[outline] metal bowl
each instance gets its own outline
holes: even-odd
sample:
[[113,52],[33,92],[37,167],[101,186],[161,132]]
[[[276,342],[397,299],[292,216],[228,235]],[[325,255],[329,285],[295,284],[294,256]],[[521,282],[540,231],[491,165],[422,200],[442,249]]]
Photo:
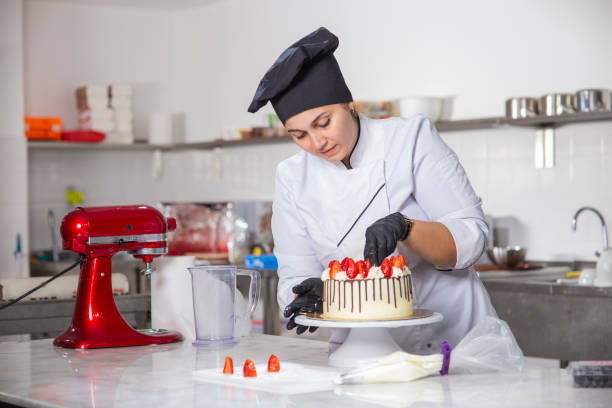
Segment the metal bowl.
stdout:
[[512,247],[495,247],[487,249],[487,254],[490,260],[495,264],[501,267],[513,267],[519,264],[523,263],[525,258],[527,249],[519,246],[514,246]]
[[549,94],[543,95],[540,99],[540,105],[539,110],[540,114],[547,116],[557,116],[575,112],[575,94],[559,93],[555,94]]
[[534,117],[539,114],[539,99],[531,97],[514,97],[506,100],[506,117],[509,119],[518,119]]
[[610,111],[612,107],[611,104],[611,92],[607,89],[584,89],[576,91],[575,102],[575,110],[579,112],[587,112]]

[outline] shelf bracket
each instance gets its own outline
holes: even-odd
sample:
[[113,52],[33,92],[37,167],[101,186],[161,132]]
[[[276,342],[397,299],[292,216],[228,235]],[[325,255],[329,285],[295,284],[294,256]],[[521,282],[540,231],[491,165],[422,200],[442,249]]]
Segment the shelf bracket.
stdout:
[[154,149],[152,157],[152,178],[155,182],[161,179],[163,174],[163,158],[162,154],[163,154],[161,149]]
[[535,169],[552,168],[555,166],[555,127],[543,127],[536,130],[534,151],[535,165]]

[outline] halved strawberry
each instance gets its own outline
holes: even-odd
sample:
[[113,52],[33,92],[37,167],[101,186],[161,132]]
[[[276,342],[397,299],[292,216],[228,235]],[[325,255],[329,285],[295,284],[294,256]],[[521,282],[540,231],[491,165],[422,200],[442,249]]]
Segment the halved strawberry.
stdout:
[[392,266],[388,258],[386,258],[382,263],[381,268],[381,272],[382,272],[384,277],[387,278],[391,277],[392,275]]
[[350,257],[347,263],[346,274],[349,279],[353,279],[357,276],[358,272],[355,262]]
[[272,354],[269,359],[268,364],[268,372],[279,372],[280,370],[280,365],[278,357],[273,354]]
[[402,266],[403,267],[401,268],[406,267],[406,262],[404,256],[401,254],[399,254],[397,258],[401,261]]
[[361,261],[356,262],[356,268],[358,272],[362,279],[364,279],[367,277],[368,273],[368,272],[366,269],[366,264],[363,260],[359,260]]
[[254,364],[252,360],[248,359],[244,362],[243,373],[244,377],[256,377],[257,375],[256,369]]
[[340,263],[336,260],[335,260],[331,262],[330,267],[329,273],[330,279],[335,279],[336,274],[342,270],[341,267]]
[[389,259],[389,260],[392,266],[394,264],[395,258],[394,256],[390,256]]
[[367,274],[371,268],[371,263],[369,258],[368,257],[365,261],[366,273]]
[[401,260],[399,256],[393,259],[391,263],[392,263],[392,266],[397,268],[401,270],[401,268],[402,270],[404,265],[403,265]]
[[230,374],[230,375],[234,373],[233,368],[233,363],[232,359],[228,356],[226,356],[223,370],[223,374]]
[[347,257],[346,257],[342,260],[341,264],[342,270],[345,271],[347,270],[349,263],[349,262],[351,259]]

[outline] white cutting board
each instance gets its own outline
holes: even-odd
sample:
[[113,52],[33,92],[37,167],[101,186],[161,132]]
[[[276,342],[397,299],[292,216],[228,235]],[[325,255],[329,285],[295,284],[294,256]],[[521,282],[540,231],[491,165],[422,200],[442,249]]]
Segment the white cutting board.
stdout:
[[194,380],[238,387],[280,394],[294,394],[330,390],[334,388],[333,380],[342,370],[330,367],[314,366],[285,362],[281,362],[280,372],[272,373],[267,372],[267,364],[256,364],[257,377],[243,377],[242,366],[234,366],[234,375],[224,375],[221,368],[198,370],[193,372]]

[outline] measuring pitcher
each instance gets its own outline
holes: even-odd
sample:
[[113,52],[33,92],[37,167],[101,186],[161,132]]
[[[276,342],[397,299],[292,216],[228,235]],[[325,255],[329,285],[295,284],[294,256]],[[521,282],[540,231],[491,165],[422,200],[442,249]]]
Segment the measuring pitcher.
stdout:
[[[193,345],[216,345],[234,342],[235,319],[248,317],[254,310],[258,302],[260,290],[260,275],[258,271],[238,269],[236,266],[225,265],[221,266],[200,266],[188,268],[192,278],[192,286],[196,340]],[[236,277],[240,275],[245,275],[251,278],[249,293],[249,302],[245,311],[236,312]]]

